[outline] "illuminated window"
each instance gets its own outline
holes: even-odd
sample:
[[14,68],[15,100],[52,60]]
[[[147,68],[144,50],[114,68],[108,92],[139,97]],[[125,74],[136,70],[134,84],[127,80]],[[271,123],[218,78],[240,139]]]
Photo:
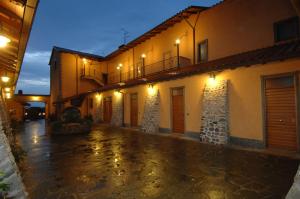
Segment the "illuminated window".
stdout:
[[293,17],[282,21],[276,22],[274,25],[274,34],[275,42],[287,41],[288,40],[297,39],[299,36],[299,18],[297,17]]
[[205,62],[208,60],[208,41],[207,39],[203,41],[198,44],[198,63]]

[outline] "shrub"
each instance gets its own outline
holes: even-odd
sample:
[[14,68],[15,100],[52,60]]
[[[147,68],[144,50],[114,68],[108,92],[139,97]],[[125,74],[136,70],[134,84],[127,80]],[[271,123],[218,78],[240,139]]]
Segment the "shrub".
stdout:
[[90,113],[89,115],[84,117],[85,120],[91,120],[89,121],[93,122],[93,117]]
[[79,122],[81,118],[80,114],[80,110],[78,108],[74,107],[69,107],[65,109],[62,114],[61,118],[62,122],[67,123],[75,123]]
[[4,173],[2,172],[0,172],[0,198],[2,193],[2,196],[6,194],[5,193],[9,190],[9,184],[5,183],[4,183],[2,178],[4,175]]

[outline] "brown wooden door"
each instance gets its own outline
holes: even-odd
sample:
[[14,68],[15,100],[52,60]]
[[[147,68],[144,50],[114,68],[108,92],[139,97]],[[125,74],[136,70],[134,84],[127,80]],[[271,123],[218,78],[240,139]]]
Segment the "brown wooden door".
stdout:
[[184,119],[185,121],[184,114],[184,95],[183,88],[174,88],[171,93],[172,97],[172,129],[174,133],[184,133]]
[[134,126],[138,126],[138,95],[136,94],[131,94],[130,97],[130,116],[131,126],[136,127]]
[[297,141],[296,112],[296,100],[294,80],[293,76],[289,76],[285,77],[281,77],[277,78],[266,79],[265,86],[266,108],[266,122],[267,144],[269,148],[273,148],[289,150],[296,151],[298,147]]
[[112,101],[110,97],[106,98],[104,98],[104,102],[103,107],[104,109],[103,114],[104,122],[109,123],[111,122],[112,112]]

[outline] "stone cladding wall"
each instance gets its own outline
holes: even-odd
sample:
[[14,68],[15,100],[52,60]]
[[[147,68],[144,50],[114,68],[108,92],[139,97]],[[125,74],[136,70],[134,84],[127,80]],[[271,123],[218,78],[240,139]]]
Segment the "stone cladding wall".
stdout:
[[224,81],[220,81],[215,85],[211,86],[206,85],[204,91],[202,105],[202,118],[201,116],[202,123],[200,137],[200,141],[204,142],[216,144],[227,144],[229,136],[228,133],[228,85],[227,80],[222,80]]
[[[0,177],[1,181],[9,185],[9,190],[7,194],[8,199],[9,198],[22,199],[27,198],[27,194],[18,168],[11,150],[10,143],[12,143],[12,130],[10,127],[10,123],[6,108],[4,103],[2,99],[0,99],[0,171],[4,173],[4,175]],[[1,194],[0,197],[1,199]]]
[[157,132],[159,131],[160,117],[160,100],[159,91],[156,92],[156,93],[152,95],[148,95],[146,98],[144,108],[144,113],[142,119],[141,126],[141,130],[148,133],[152,133]]
[[112,100],[112,112],[111,125],[115,126],[120,127],[123,125],[123,101],[122,96],[114,96]]

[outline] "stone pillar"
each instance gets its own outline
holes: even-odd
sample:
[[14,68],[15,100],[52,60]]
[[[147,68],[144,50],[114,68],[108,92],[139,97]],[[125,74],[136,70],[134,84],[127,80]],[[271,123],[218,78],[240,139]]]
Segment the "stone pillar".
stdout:
[[7,133],[7,135],[12,134],[11,130],[9,126],[8,116],[2,100],[0,98],[0,109],[1,113],[0,118],[0,171],[4,173],[4,176],[0,176],[0,179],[5,183],[9,185],[9,188],[7,197],[10,198],[22,199],[27,197],[27,193],[26,193],[24,185],[23,185],[21,177],[10,147],[9,141],[6,136]]
[[200,141],[216,144],[227,144],[229,135],[228,134],[228,91],[227,79],[222,81],[218,81],[216,85],[206,85],[204,91],[202,105],[202,118],[201,116],[202,123],[200,137]]
[[111,125],[120,127],[121,126],[123,125],[123,94],[119,93],[115,95],[112,100],[112,112]]
[[160,104],[159,91],[157,91],[157,92],[151,95],[149,93],[146,97],[144,109],[144,111],[141,124],[141,130],[148,133],[158,132],[159,131],[160,117]]
[[103,107],[102,100],[103,102],[102,97],[101,99],[97,99],[95,114],[95,122],[98,123],[103,121]]

